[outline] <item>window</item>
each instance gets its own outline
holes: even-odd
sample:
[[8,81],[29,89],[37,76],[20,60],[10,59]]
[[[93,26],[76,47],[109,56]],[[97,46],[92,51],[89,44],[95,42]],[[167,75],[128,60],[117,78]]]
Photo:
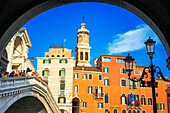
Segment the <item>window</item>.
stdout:
[[138,111],[137,109],[137,113],[140,113],[139,109]]
[[59,69],[59,76],[65,76],[65,69],[63,67],[60,71]]
[[143,94],[141,97],[141,105],[146,105],[146,103],[145,96]]
[[92,94],[92,86],[88,86],[88,94]]
[[82,108],[86,108],[87,106],[87,102],[82,102]]
[[103,103],[102,102],[98,102],[98,108],[103,108]]
[[142,113],[146,113],[145,109],[144,111],[143,109]]
[[83,74],[83,79],[87,79],[87,74]]
[[128,101],[127,105],[130,107],[132,107],[135,103],[135,107],[140,107],[139,95],[135,94],[133,95],[134,97],[134,103],[131,102],[130,99],[131,94],[128,94],[127,97],[127,103]]
[[43,60],[43,64],[50,64],[51,62],[51,60]]
[[78,93],[78,85],[75,85],[74,88],[74,93]]
[[61,58],[60,63],[65,63],[63,64],[67,63],[67,60],[66,59],[62,59]]
[[103,58],[102,61],[105,62],[111,62],[111,58]]
[[89,80],[92,80],[92,74],[89,74]]
[[58,97],[58,103],[64,104],[65,102],[66,104],[66,97]]
[[110,113],[108,109],[107,110],[106,108],[104,113]]
[[102,75],[99,75],[99,80],[102,80]]
[[134,75],[138,75],[138,70],[135,70],[134,73]]
[[78,73],[75,73],[74,76],[75,79],[78,79],[79,77]]
[[66,83],[62,82],[60,84],[60,90],[65,90],[65,84]]
[[105,80],[104,78],[104,86],[110,86],[110,81],[107,77]]
[[86,52],[85,55],[85,60],[88,60],[88,52]]
[[60,55],[57,55],[57,57],[60,57]]
[[94,89],[94,98],[103,98],[103,87],[95,86]]
[[123,59],[121,59],[117,58],[116,61],[118,63],[124,63]]
[[65,55],[62,55],[62,57],[65,57]]
[[121,74],[125,74],[125,69],[124,68],[120,68],[120,72]]
[[128,110],[128,113],[131,113],[131,110]]
[[113,113],[117,113],[117,109],[115,109],[114,108]]
[[132,113],[136,113],[136,111],[134,109]]
[[105,104],[108,104],[109,102],[109,97],[108,93],[106,93],[104,99]]
[[126,86],[126,80],[121,80],[121,86]]
[[157,110],[159,110],[159,104],[157,102]]
[[126,98],[125,94],[122,94],[121,99],[121,104],[126,104]]
[[45,70],[47,69],[43,70],[42,75],[43,76],[48,76],[49,72],[49,70]]
[[83,52],[80,52],[80,60],[83,60]]
[[165,103],[160,103],[160,110],[165,110]]
[[50,56],[53,57],[54,57],[54,55]]
[[122,110],[122,113],[126,113],[126,110]]
[[140,75],[142,75],[143,71],[140,71]]
[[148,105],[152,105],[152,98],[148,98]]
[[104,68],[104,73],[109,73],[109,68],[104,67],[106,68]]
[[158,97],[158,93],[155,93],[156,97]]

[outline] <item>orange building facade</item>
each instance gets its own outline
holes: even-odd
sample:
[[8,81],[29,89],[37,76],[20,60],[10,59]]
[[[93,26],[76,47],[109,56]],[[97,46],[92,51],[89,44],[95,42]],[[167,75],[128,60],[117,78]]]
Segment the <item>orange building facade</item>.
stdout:
[[[88,37],[89,31],[85,27],[86,23],[85,25],[84,21],[81,25],[81,29],[78,30],[77,43],[76,50],[75,48],[76,54],[76,67],[73,68],[73,89],[72,112],[75,113],[153,113],[152,90],[150,82],[150,75],[146,76],[141,82],[133,82],[128,79],[128,75],[125,70],[125,65],[123,60],[126,56],[106,55],[101,55],[99,59],[95,59],[94,64],[95,67],[91,67],[90,62],[90,51],[91,47],[89,45],[89,35]],[[157,109],[158,113],[168,113],[167,100],[167,94],[166,90],[168,84],[160,79],[156,79],[156,93]],[[131,75],[137,79],[141,77],[144,67],[143,65],[136,65],[134,61],[134,69]],[[134,97],[135,102],[130,102],[130,96]]]

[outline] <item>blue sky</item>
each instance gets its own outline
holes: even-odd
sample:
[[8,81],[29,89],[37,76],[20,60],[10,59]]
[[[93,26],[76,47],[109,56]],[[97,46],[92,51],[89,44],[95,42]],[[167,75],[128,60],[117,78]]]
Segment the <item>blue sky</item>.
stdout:
[[65,47],[73,50],[73,55],[75,58],[75,47],[77,43],[77,32],[81,27],[82,19],[83,15],[85,18],[86,28],[90,31],[89,35],[90,45],[92,47],[91,52],[91,63],[93,66],[93,59],[98,58],[103,54],[122,55],[128,56],[127,55],[129,52],[136,61],[138,65],[142,65],[149,66],[150,62],[149,61],[149,57],[146,53],[144,42],[148,39],[150,35],[156,42],[156,51],[153,62],[162,69],[164,75],[168,77],[170,75],[170,71],[166,67],[166,60],[167,56],[162,44],[159,39],[149,26],[138,17],[132,13],[120,7],[104,3],[87,2],[89,3],[76,3],[60,6],[49,10],[35,17],[25,24],[23,27],[27,29],[30,39],[32,43],[32,47],[29,50],[29,57],[34,57],[35,61],[33,63],[34,66],[37,67],[36,57],[43,57],[45,53],[49,51],[49,45],[62,45],[65,38]]

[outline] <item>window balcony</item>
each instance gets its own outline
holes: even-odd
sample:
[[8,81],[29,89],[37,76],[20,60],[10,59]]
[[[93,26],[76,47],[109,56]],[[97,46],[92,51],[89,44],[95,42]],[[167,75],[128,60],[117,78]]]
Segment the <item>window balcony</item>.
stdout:
[[131,90],[136,89],[136,85],[129,85],[130,89]]
[[59,95],[61,96],[65,96],[65,90],[59,90]]
[[127,108],[137,108],[135,109],[141,108],[140,103],[130,104],[132,103],[128,104],[127,103]]
[[59,81],[65,81],[65,76],[60,76],[59,79]]
[[103,93],[94,93],[93,96],[94,94],[94,98],[99,98],[97,99],[102,98],[103,98]]

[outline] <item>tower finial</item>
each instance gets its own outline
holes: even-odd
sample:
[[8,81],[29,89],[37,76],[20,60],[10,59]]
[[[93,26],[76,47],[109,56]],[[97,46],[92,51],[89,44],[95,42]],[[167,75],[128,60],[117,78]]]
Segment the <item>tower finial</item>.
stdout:
[[83,23],[84,21],[84,16],[82,17],[83,19]]

